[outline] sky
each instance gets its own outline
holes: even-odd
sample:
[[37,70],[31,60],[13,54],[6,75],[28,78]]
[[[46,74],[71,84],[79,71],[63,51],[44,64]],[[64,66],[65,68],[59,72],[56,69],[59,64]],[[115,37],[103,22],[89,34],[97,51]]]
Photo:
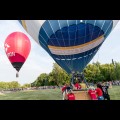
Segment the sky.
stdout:
[[[45,50],[36,43],[32,38],[24,29],[19,23],[17,20],[0,20],[0,81],[9,82],[13,81],[17,81],[22,85],[28,83],[34,82],[41,73],[50,73],[52,70],[53,65],[54,61]],[[19,73],[19,77],[17,79],[16,76],[16,71],[11,64],[6,55],[4,48],[4,42],[7,37],[10,33],[15,32],[15,31],[19,31],[23,32],[30,38],[31,44],[31,51],[26,61],[23,65]],[[90,63],[98,61],[103,64],[112,62],[112,58],[115,61],[120,62],[120,22],[117,25],[107,38],[97,53],[94,57],[90,62]]]

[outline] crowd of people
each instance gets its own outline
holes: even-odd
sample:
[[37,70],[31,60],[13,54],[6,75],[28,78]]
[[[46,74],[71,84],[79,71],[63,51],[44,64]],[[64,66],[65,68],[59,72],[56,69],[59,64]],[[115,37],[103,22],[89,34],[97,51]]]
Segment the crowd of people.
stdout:
[[110,100],[110,96],[108,92],[108,90],[110,87],[111,86],[112,88],[112,84],[110,82],[109,86],[106,82],[100,83],[97,84],[95,88],[94,85],[90,85],[89,87],[82,81],[80,84],[77,80],[74,85],[73,83],[72,85],[72,89],[69,84],[65,84],[62,88],[63,100],[75,100],[75,96],[73,92],[73,90],[80,90],[87,89],[88,93],[89,97],[90,95],[91,100]]
[[3,93],[9,93],[13,92],[22,91],[35,90],[39,90],[52,89],[61,89],[62,86],[42,86],[38,87],[33,87],[23,88],[19,88],[5,89],[1,89],[0,92]]
[[111,81],[111,84],[114,85],[120,86],[120,80],[114,80],[116,81]]

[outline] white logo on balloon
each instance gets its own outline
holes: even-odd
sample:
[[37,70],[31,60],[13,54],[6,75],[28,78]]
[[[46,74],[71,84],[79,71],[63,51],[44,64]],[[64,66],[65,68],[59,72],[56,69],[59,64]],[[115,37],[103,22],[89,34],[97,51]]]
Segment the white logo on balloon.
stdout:
[[[15,56],[15,52],[11,52],[7,53],[7,56],[10,57]],[[9,47],[10,49],[10,47],[6,42],[5,45],[5,49],[6,53]]]
[[5,49],[6,53],[7,51],[10,46],[6,43],[5,44]]

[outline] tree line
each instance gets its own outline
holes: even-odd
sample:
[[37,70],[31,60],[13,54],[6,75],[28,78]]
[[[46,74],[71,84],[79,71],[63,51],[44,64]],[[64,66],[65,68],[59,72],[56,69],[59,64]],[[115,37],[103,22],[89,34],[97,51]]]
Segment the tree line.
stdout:
[[[109,81],[120,80],[120,63],[118,62],[107,64],[102,64],[99,62],[95,62],[97,63],[93,62],[95,63],[89,64],[87,65],[83,72],[84,75],[87,82],[91,82],[95,83],[105,81]],[[64,84],[65,83],[70,83],[70,80],[72,75],[67,74],[58,64],[54,63],[53,66],[53,70],[49,74],[43,73],[39,75],[41,76],[37,76],[39,77],[30,85],[37,87],[42,86],[46,86],[55,85],[60,86]]]
[[6,82],[2,82],[4,81],[0,82],[0,90],[8,90],[22,88],[20,89],[25,88],[31,87],[30,86],[30,84],[26,84],[22,85],[19,83],[17,82],[19,81]]
[[56,63],[53,64],[53,68],[52,72],[48,73],[50,74],[43,73],[39,76],[38,77],[31,85],[32,86],[38,87],[41,86],[55,86],[53,85],[59,86],[69,82],[70,80],[70,76],[72,75],[69,75]]
[[[54,63],[53,65],[53,69],[49,74],[45,73],[40,74],[34,82],[30,84],[25,84],[21,86],[18,82],[19,81],[5,82],[0,82],[0,90],[3,89],[7,89],[26,88],[31,87],[48,86],[60,86],[66,83],[70,83],[70,80],[72,76],[70,73],[70,75],[66,73],[66,71],[61,68],[57,63]],[[107,64],[102,64],[98,62],[95,63],[89,64],[88,64],[84,70],[83,73],[87,82],[93,82],[95,83],[105,81],[109,81],[120,80],[120,63],[118,62]]]

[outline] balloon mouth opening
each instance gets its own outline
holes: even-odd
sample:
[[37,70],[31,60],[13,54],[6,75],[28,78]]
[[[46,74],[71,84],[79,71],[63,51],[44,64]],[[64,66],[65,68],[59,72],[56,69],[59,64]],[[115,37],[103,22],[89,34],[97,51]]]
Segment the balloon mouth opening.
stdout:
[[15,62],[11,64],[13,65],[14,69],[15,68],[17,72],[19,72],[21,68],[24,63],[25,62]]

